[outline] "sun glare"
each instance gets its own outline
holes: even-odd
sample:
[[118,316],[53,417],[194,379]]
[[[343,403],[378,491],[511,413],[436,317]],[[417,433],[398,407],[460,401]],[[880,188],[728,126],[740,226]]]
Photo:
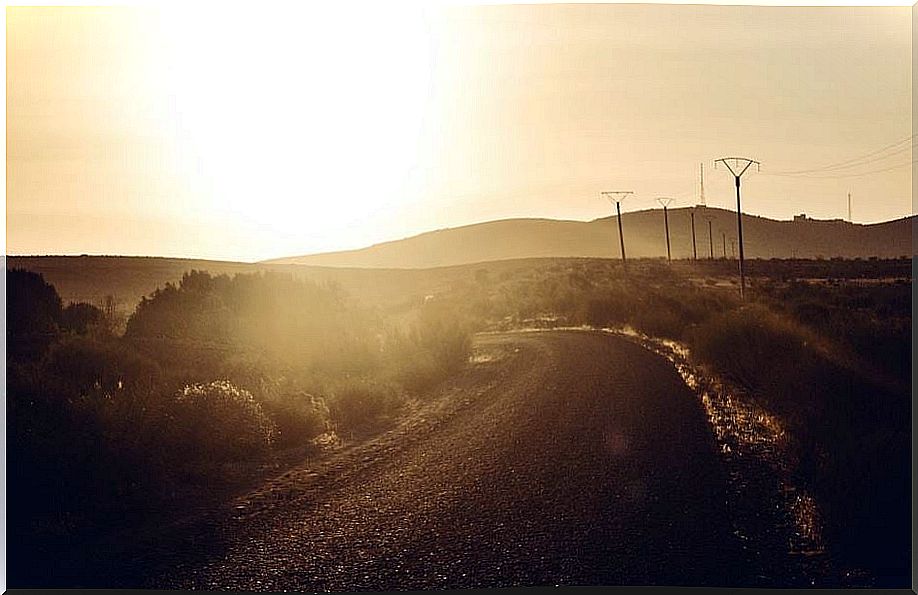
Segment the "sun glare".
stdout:
[[418,153],[431,94],[432,39],[425,15],[420,9],[362,7],[359,12],[328,4],[292,12],[191,9],[162,10],[152,25],[159,43],[152,46],[165,57],[164,83],[173,101],[174,124],[184,145],[181,150],[201,212],[224,213],[230,223],[258,225],[277,235],[276,251],[309,249],[309,238],[335,238],[342,247],[356,246],[365,240],[360,226],[380,209],[391,210],[406,199],[406,190]]

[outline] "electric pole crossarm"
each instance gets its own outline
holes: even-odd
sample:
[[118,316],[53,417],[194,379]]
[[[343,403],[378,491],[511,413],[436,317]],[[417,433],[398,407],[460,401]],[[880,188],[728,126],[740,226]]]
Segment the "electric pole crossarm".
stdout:
[[[714,167],[716,168],[718,163],[721,163],[726,166],[730,173],[736,177],[741,177],[752,164],[755,164],[758,170],[760,167],[760,163],[754,160],[742,157],[726,157],[714,161]],[[738,170],[740,162],[746,163],[738,173],[730,164],[731,160]]]
[[739,261],[740,287],[741,297],[745,299],[744,248],[742,222],[741,199],[740,189],[741,187],[741,177],[744,175],[751,165],[755,164],[757,169],[760,170],[760,163],[755,160],[743,157],[727,157],[714,160],[714,166],[716,169],[718,163],[722,163],[730,172],[734,176],[735,180],[737,207],[737,232],[739,244]]
[[618,227],[619,231],[621,254],[623,269],[627,271],[627,265],[625,251],[620,204],[626,197],[633,194],[633,191],[601,191],[601,196],[614,203],[616,207]]
[[671,249],[668,219],[668,207],[674,202],[675,198],[665,197],[659,197],[655,200],[663,207],[665,237],[666,244],[667,260],[671,262]]
[[620,202],[624,200],[628,195],[633,195],[633,191],[604,191],[600,194],[611,202]]

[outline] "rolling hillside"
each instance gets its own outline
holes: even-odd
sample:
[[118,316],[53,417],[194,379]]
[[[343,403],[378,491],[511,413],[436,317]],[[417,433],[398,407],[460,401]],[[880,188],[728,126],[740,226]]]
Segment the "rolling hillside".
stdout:
[[[587,222],[540,219],[509,219],[435,231],[400,240],[378,244],[364,249],[276,259],[267,262],[274,264],[302,264],[339,267],[388,268],[423,268],[510,259],[541,257],[619,257],[617,217],[610,217]],[[912,229],[914,217],[868,225],[854,224],[839,220],[821,220],[781,221],[745,214],[743,220],[746,258],[759,258],[908,257],[912,255]],[[627,257],[664,257],[666,252],[662,209],[629,212],[622,216]],[[710,246],[706,216],[710,217],[715,256],[722,256],[724,243],[721,233],[725,231],[727,255],[732,256],[731,239],[735,237],[736,213],[724,209],[695,207],[696,242],[699,257],[709,256]],[[692,207],[670,209],[669,218],[673,259],[692,257],[691,216]]]
[[[542,267],[567,266],[559,261],[568,258],[619,258],[617,220],[609,218],[586,222],[530,219],[504,220],[432,232],[355,251],[286,258],[258,263],[250,263],[150,257],[96,256],[7,256],[7,268],[23,268],[43,274],[56,288],[65,302],[85,301],[100,306],[108,294],[114,298],[116,310],[126,317],[143,297],[168,282],[179,283],[184,272],[196,269],[218,274],[232,274],[271,270],[287,272],[319,282],[336,284],[352,299],[377,306],[406,310],[426,297],[448,290],[458,283],[475,282],[475,274],[485,267],[491,276],[527,274]],[[856,225],[839,221],[776,221],[754,216],[743,216],[747,258],[898,257],[911,255],[913,217],[874,225]],[[626,213],[623,218],[628,257],[661,257],[666,255],[661,210]],[[696,236],[700,261],[682,260],[673,264],[683,273],[692,276],[711,274],[735,274],[735,264],[706,260],[710,252],[706,221],[700,208],[696,212]],[[689,208],[670,210],[671,241],[674,259],[692,258]],[[705,210],[712,216],[715,256],[720,257],[724,248],[719,229],[734,231],[735,213],[711,208]],[[769,274],[767,261],[749,262],[748,274]],[[806,267],[791,263],[783,267],[793,276],[807,276]],[[832,274],[858,276],[857,268],[846,265]],[[894,276],[905,274],[896,263]],[[730,233],[726,250],[731,257]]]

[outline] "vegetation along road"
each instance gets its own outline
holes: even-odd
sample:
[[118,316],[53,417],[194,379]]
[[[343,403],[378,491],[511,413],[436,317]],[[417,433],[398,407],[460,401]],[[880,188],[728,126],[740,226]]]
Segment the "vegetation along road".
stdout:
[[[667,361],[622,338],[596,332],[554,331],[481,335],[476,341],[474,364],[427,401],[399,427],[362,446],[336,454],[319,467],[296,469],[234,503],[231,513],[199,536],[186,536],[181,547],[163,542],[156,576],[146,577],[150,587],[258,590],[356,590],[531,585],[650,584],[705,585],[749,584],[747,565],[724,509],[725,482],[701,405]],[[149,570],[150,558],[133,562]]]

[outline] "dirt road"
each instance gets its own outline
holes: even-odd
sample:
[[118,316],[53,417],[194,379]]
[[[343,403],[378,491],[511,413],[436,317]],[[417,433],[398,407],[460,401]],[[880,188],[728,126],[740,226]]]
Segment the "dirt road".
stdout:
[[[744,582],[748,570],[724,510],[725,482],[701,407],[668,362],[619,337],[590,332],[556,331],[479,336],[473,365],[431,399],[403,425],[370,443],[335,456],[319,469],[297,469],[233,505],[234,512],[179,548],[169,547],[156,575],[143,579],[148,587],[303,591],[453,588],[524,585],[735,585]],[[138,569],[152,560],[136,559]]]

